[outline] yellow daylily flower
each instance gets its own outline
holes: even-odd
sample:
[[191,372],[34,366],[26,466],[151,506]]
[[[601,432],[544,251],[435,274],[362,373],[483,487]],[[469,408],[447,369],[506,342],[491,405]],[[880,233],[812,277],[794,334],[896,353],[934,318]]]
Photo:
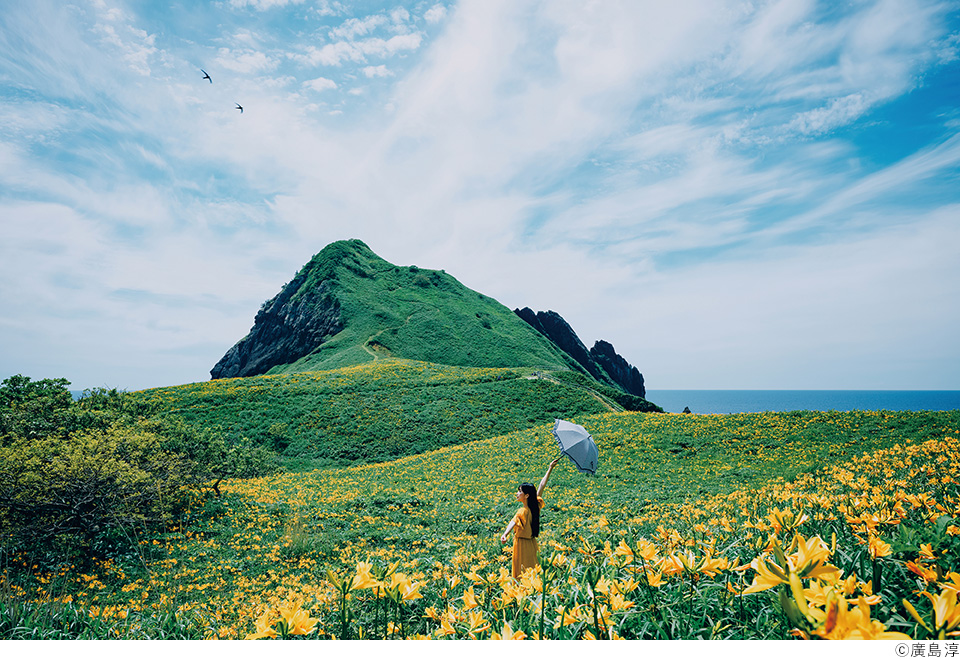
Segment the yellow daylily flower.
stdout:
[[794,571],[802,578],[813,578],[836,572],[837,567],[824,563],[830,556],[830,550],[818,535],[805,540],[801,535],[797,535],[794,540],[795,551],[788,559]]
[[911,561],[907,561],[906,564],[907,569],[919,576],[927,583],[936,583],[938,578],[937,571],[934,569]]
[[464,610],[470,610],[479,606],[478,601],[474,592],[472,584],[464,593],[462,598],[464,603]]
[[585,620],[581,605],[578,605],[573,608],[559,607],[556,610],[561,616],[554,625],[554,628],[571,625],[578,623]]
[[604,576],[599,579],[596,584],[595,591],[601,594],[609,594],[612,584],[612,583],[609,579]]
[[623,564],[628,565],[633,562],[634,556],[633,550],[621,539],[617,547],[614,552],[614,554],[623,558]]
[[371,573],[373,567],[371,563],[367,562],[358,562],[356,568],[356,574],[353,581],[352,589],[372,589],[384,586],[375,578]]
[[887,631],[883,623],[871,619],[869,606],[863,597],[858,598],[857,607],[849,608],[846,600],[838,595],[829,599],[825,612],[813,610],[815,616],[821,620],[821,625],[812,632],[813,635],[826,639],[873,640],[910,640],[909,636],[902,633]]
[[256,632],[247,636],[246,639],[250,640],[268,638],[276,638],[279,634],[273,629],[274,613],[271,609],[262,614],[255,622]]
[[660,570],[663,574],[670,575],[676,575],[681,573],[685,570],[684,559],[676,554],[671,554],[660,563]]
[[441,621],[441,625],[438,633],[443,636],[452,635],[456,635],[456,631],[453,627],[452,624],[448,618],[444,617]]
[[708,551],[697,568],[697,571],[708,576],[713,577],[723,570],[730,570],[730,563],[728,559],[724,557],[717,558],[713,556],[712,551]]
[[795,514],[788,508],[782,511],[777,508],[773,508],[767,518],[770,522],[775,532],[779,534],[784,531],[790,531],[797,528],[803,523],[809,520],[809,516],[802,512]]
[[772,562],[768,563],[761,558],[757,558],[752,561],[750,565],[757,573],[753,581],[742,593],[746,594],[764,591],[782,584],[789,584],[789,579],[786,572],[779,566]]
[[941,586],[944,589],[948,589],[960,593],[960,573],[950,571],[947,576],[948,581],[942,583]]
[[804,596],[810,605],[818,607],[824,607],[827,603],[830,594],[834,592],[836,587],[832,586],[828,583],[817,580],[811,580],[809,587],[804,589]]
[[663,575],[663,571],[659,570],[647,569],[645,574],[648,581],[650,587],[656,588],[662,586],[664,582]]
[[311,618],[308,612],[301,609],[300,603],[290,603],[280,607],[279,612],[283,627],[287,634],[294,635],[308,635],[319,622],[319,619]]
[[522,631],[518,631],[514,632],[510,623],[505,623],[500,633],[493,633],[492,639],[497,640],[519,640],[524,639],[528,636]]
[[468,631],[471,637],[475,637],[476,634],[488,630],[492,625],[485,619],[482,612],[478,610],[473,610],[468,615]]
[[623,595],[619,593],[614,593],[610,599],[610,605],[614,611],[618,611],[628,609],[634,605],[634,601],[627,601]]
[[868,549],[871,558],[875,559],[892,555],[892,546],[873,534],[869,536]]
[[921,593],[928,597],[932,603],[934,615],[935,628],[938,633],[950,633],[960,627],[960,607],[958,607],[958,597],[957,592],[950,589],[943,589],[940,594],[935,596],[925,591]]
[[644,539],[640,539],[637,544],[637,552],[645,561],[650,562],[656,561],[658,553],[656,546],[652,543]]
[[616,582],[615,586],[618,593],[625,594],[630,593],[639,588],[640,584],[632,577],[623,579]]

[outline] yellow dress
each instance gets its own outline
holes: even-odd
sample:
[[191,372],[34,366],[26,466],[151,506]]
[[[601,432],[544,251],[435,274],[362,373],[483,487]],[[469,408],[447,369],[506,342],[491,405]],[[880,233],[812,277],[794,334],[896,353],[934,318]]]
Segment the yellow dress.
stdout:
[[[512,574],[514,578],[519,578],[522,572],[529,568],[537,566],[538,562],[538,539],[532,535],[532,511],[525,505],[516,511],[514,519],[514,535],[512,561]],[[538,501],[542,512],[544,500],[538,496]]]

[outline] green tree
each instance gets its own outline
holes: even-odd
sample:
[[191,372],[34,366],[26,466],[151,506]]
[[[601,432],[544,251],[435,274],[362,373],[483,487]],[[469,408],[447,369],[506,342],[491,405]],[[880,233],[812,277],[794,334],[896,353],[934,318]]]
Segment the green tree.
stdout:
[[274,469],[271,452],[253,447],[247,439],[227,441],[220,430],[191,427],[181,421],[149,416],[152,405],[115,390],[89,390],[75,402],[64,378],[35,381],[20,375],[6,379],[0,386],[0,540],[5,551],[30,553],[35,561],[80,561],[130,548],[138,534],[161,525],[178,515],[196,497],[216,492],[221,479],[233,476],[256,476]]
[[72,405],[73,397],[68,389],[70,382],[63,378],[32,381],[28,376],[16,375],[5,379],[0,386],[0,444],[6,444],[16,437],[31,438],[38,438],[69,431],[74,422]]

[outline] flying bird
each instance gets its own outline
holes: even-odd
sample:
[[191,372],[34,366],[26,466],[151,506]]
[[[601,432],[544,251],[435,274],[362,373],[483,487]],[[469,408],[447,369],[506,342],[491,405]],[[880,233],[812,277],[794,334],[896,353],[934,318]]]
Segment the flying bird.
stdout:
[[201,72],[204,74],[203,79],[204,79],[208,80],[212,85],[212,79],[209,75],[205,70],[201,69]]
[[236,109],[239,109],[242,115],[243,111],[243,107],[238,103],[236,105]]

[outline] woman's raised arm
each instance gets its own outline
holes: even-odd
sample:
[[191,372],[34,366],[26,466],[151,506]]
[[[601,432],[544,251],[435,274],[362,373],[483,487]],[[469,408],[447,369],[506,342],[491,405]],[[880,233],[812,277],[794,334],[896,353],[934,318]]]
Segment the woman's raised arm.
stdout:
[[543,477],[538,487],[537,492],[538,497],[541,497],[544,491],[549,477],[553,469],[560,459],[560,456],[550,463],[546,473]]

